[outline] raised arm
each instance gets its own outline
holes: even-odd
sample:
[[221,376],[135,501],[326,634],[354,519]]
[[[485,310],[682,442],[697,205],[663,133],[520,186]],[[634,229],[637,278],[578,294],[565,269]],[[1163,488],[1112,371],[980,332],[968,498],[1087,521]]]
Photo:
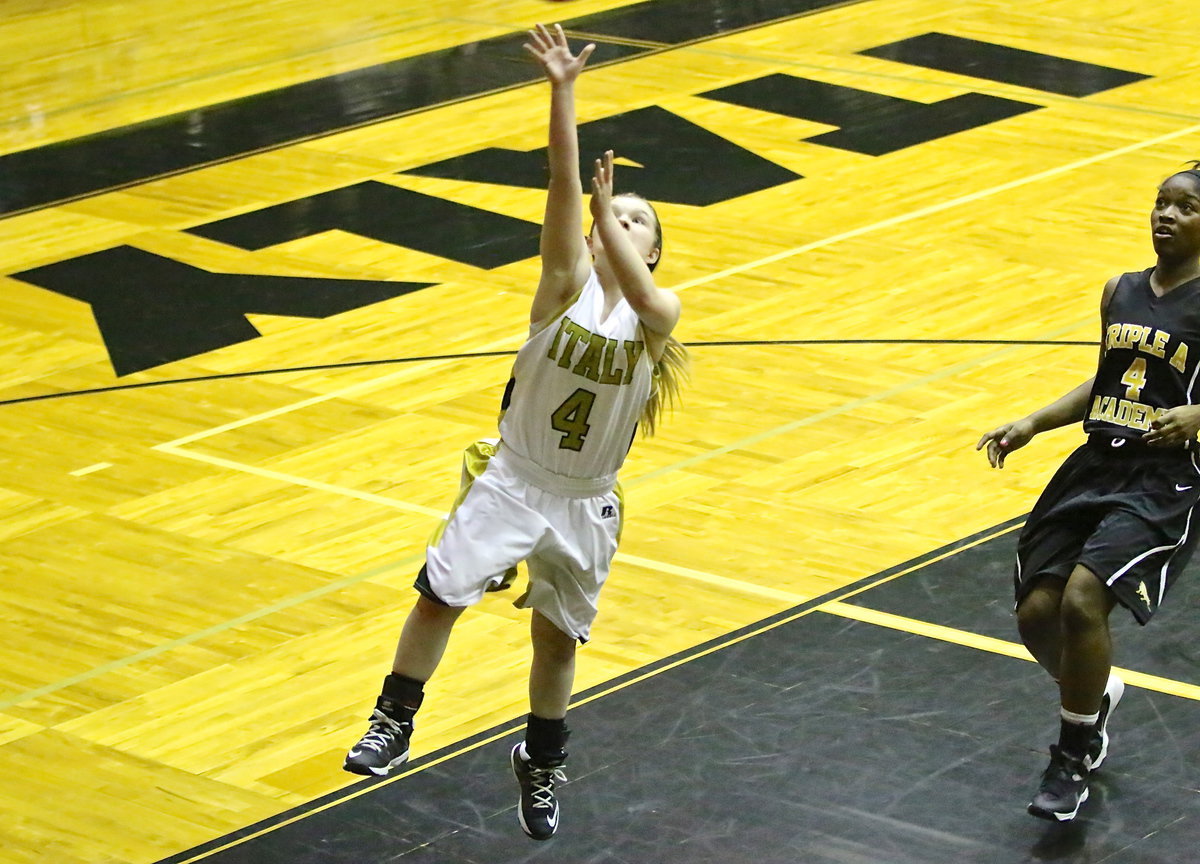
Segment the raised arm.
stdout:
[[590,269],[590,258],[584,238],[582,186],[579,169],[579,151],[576,124],[574,87],[577,79],[595,46],[589,43],[576,55],[572,55],[562,28],[556,24],[552,31],[541,25],[529,33],[531,41],[523,46],[540,64],[551,86],[551,98],[548,153],[550,177],[540,241],[542,271],[529,318],[535,324],[557,311],[583,285]]
[[639,198],[621,197],[623,211],[619,216],[613,205],[613,154],[611,150],[595,161],[590,208],[594,221],[594,231],[598,234],[606,252],[608,262],[626,300],[637,315],[645,328],[663,339],[670,334],[681,316],[681,302],[675,293],[657,287],[647,262],[637,249],[621,221],[651,216],[649,209],[639,205]]

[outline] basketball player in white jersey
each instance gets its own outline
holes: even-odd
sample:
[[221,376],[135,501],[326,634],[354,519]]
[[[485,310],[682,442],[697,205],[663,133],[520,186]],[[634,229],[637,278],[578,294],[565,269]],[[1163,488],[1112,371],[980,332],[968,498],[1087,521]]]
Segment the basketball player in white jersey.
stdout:
[[520,560],[528,564],[529,588],[516,605],[532,609],[530,707],[525,740],[512,749],[511,764],[520,786],[519,822],[530,838],[549,839],[560,824],[555,782],[565,780],[566,712],[573,683],[576,644],[586,642],[620,533],[622,510],[617,474],[639,426],[651,432],[664,406],[673,401],[686,368],[686,352],[671,335],[682,310],[676,294],[657,288],[651,273],[661,254],[661,232],[653,206],[636,195],[613,196],[613,153],[595,161],[590,208],[594,224],[585,237],[573,86],[595,46],[572,54],[562,29],[538,26],[524,47],[540,63],[551,86],[549,145],[550,179],[540,247],[543,271],[531,307],[529,339],[518,352],[503,402],[499,446],[476,448],[468,457],[487,464],[475,465],[446,523],[433,535],[416,586],[420,594],[402,629],[391,673],[386,677],[366,734],[348,753],[344,768],[357,774],[385,776],[407,759],[414,716],[458,616]]

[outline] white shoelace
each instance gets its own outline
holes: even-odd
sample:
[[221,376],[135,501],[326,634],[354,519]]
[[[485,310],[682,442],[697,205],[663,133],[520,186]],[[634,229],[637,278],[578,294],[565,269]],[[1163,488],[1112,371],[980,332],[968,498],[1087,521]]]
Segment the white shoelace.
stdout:
[[359,742],[359,747],[364,747],[381,753],[396,735],[403,737],[404,731],[402,725],[376,708],[370,719],[370,729]]
[[529,766],[532,787],[533,808],[553,808],[554,804],[553,792],[555,781],[566,782],[567,778],[561,767],[551,768],[540,768]]

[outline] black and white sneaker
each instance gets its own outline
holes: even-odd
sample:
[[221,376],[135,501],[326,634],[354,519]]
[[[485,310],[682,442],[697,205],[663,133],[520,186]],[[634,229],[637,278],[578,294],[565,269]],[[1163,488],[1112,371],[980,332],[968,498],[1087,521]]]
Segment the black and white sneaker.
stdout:
[[1088,782],[1089,770],[1084,760],[1076,758],[1064,752],[1056,745],[1050,745],[1051,761],[1043,775],[1040,787],[1028,807],[1028,812],[1037,817],[1053,821],[1068,822],[1074,819],[1082,804],[1088,799]]
[[413,729],[413,723],[396,720],[377,707],[371,716],[369,730],[347,754],[343,768],[348,772],[368,776],[386,776],[395,768],[407,761],[409,753],[409,742]]
[[1107,721],[1123,696],[1125,686],[1123,680],[1115,675],[1110,673],[1101,705],[1093,737],[1087,754],[1084,760],[1090,770],[1096,770],[1105,760],[1108,752],[1110,739],[1107,729]]
[[518,808],[518,816],[522,828],[527,835],[536,840],[547,840],[555,834],[559,827],[560,807],[554,792],[556,782],[566,782],[567,778],[560,764],[543,767],[531,764],[524,754],[523,744],[516,744],[511,753],[511,765],[520,786],[520,796]]

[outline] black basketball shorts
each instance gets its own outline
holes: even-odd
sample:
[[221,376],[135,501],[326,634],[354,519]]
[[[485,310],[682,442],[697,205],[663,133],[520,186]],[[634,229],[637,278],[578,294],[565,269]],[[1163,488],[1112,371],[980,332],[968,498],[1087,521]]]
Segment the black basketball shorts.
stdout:
[[1076,565],[1082,565],[1101,579],[1141,625],[1147,623],[1192,555],[1198,530],[1196,510],[1200,499],[1200,463],[1192,450],[1151,448],[1134,439],[1111,438],[1094,435],[1067,458],[1041,494],[1019,538],[1014,580],[1017,603],[1042,576],[1067,578]]

